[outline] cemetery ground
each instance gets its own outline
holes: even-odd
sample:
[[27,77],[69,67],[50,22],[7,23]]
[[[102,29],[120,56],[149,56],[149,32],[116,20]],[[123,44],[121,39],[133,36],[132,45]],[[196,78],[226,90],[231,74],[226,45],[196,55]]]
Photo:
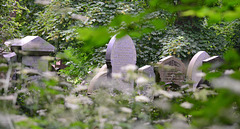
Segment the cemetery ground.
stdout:
[[231,1],[211,0],[201,0],[197,2],[193,0],[176,0],[172,1],[158,0],[115,0],[111,1],[101,0],[79,0],[5,0],[0,2],[0,101],[0,129],[149,129],[240,129],[240,123],[240,14],[240,4],[238,0]]

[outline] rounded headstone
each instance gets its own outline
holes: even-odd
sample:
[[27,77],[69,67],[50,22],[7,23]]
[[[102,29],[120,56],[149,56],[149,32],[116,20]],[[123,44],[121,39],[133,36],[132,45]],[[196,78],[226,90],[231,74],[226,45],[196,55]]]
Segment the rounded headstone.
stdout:
[[200,73],[202,72],[197,69],[202,65],[203,60],[208,59],[206,58],[210,58],[210,57],[208,53],[204,51],[200,51],[194,55],[190,62],[188,66],[187,75],[188,79],[192,80],[194,82],[193,87],[195,89],[200,81],[201,80],[201,76],[199,76],[199,72]]
[[92,94],[91,93],[102,85],[103,85],[104,82],[108,82],[107,79],[107,71],[103,71],[105,72],[100,72],[95,75],[90,82],[88,88],[88,94]]
[[121,67],[123,67],[129,64],[131,64],[135,65],[136,63],[136,51],[135,46],[131,37],[127,35],[119,39],[116,38],[116,35],[112,37],[108,45],[106,55],[106,62],[108,70],[108,76],[111,77],[111,73],[120,73],[121,71]]
[[99,72],[102,72],[107,71],[107,65],[105,63],[99,70]]
[[107,76],[107,71],[102,71],[104,72],[100,72],[95,75],[90,82],[88,88],[88,94],[94,93],[92,92],[95,90],[101,88],[105,88],[109,90],[110,91],[116,90],[120,91],[124,93],[129,93],[133,92],[134,89],[132,84],[127,82],[125,82],[119,79],[115,79],[109,78]]
[[[166,57],[160,60],[157,64],[158,65],[160,65],[160,69],[159,67],[158,72],[160,76],[160,81],[167,83],[172,83],[172,82],[178,85],[182,85],[182,83],[185,79],[186,68],[183,62],[180,60],[172,56],[167,56],[169,57]],[[170,67],[170,69],[166,69],[166,67]]]

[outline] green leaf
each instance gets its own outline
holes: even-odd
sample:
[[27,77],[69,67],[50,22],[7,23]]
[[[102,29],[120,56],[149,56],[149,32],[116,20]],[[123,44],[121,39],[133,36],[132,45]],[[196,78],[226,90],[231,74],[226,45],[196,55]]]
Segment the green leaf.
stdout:
[[108,41],[111,35],[108,31],[106,27],[100,27],[98,28],[81,28],[78,30],[79,36],[78,34],[78,39],[84,41],[85,43],[81,50],[87,52],[85,51],[89,51],[94,47],[98,47],[103,45],[107,43],[108,43]]
[[223,75],[222,74],[221,72],[209,72],[211,73],[207,73],[205,77],[206,80],[210,80],[214,78],[217,78]]
[[151,20],[150,22],[153,26],[154,25],[155,28],[158,29],[162,29],[166,26],[166,22],[164,20],[160,19],[153,19],[155,20]]

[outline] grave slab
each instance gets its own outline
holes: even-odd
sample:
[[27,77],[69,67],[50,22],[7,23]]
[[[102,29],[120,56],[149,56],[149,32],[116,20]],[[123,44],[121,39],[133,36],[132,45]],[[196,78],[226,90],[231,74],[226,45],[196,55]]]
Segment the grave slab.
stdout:
[[188,66],[187,73],[187,75],[188,79],[194,82],[193,85],[193,89],[195,90],[197,86],[201,79],[201,76],[199,76],[201,73],[202,72],[197,69],[202,65],[203,60],[208,59],[206,58],[210,58],[209,54],[207,52],[203,51],[200,51],[194,55],[190,62]]

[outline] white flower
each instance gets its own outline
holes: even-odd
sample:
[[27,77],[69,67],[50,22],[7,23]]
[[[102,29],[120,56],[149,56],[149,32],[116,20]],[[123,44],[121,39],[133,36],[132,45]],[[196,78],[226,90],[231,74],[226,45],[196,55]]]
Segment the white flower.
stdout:
[[46,113],[47,109],[40,109],[42,110],[37,110],[37,113],[41,116],[46,116]]
[[154,104],[155,106],[160,108],[165,111],[169,111],[171,109],[171,105],[168,100],[167,98],[163,98],[165,99],[158,100],[154,100]]
[[66,103],[65,102],[65,106],[68,108],[72,108],[70,109],[74,110],[79,108],[79,105],[76,104]]
[[65,90],[58,86],[54,86],[50,88],[52,88],[52,89],[60,91],[64,91]]
[[155,97],[156,96],[160,94],[165,96],[169,98],[173,98],[173,95],[164,90],[159,90],[155,93]]
[[98,111],[99,116],[102,116],[113,115],[114,113],[110,108],[103,106],[101,106],[97,109]]
[[78,104],[80,103],[80,99],[77,97],[73,95],[69,95],[71,96],[67,96],[65,99],[65,106],[68,108],[70,108],[74,110],[79,108],[79,105]]
[[116,79],[118,79],[122,78],[122,74],[120,73],[112,73],[112,77]]
[[172,96],[177,98],[178,97],[182,97],[182,94],[179,92],[177,92],[169,91],[170,94],[172,94]]
[[165,96],[169,98],[180,97],[182,96],[182,94],[178,92],[168,91],[170,92],[163,90],[159,90],[155,93],[155,97],[156,96],[160,94]]
[[221,78],[213,79],[212,83],[215,88],[223,88],[231,90],[236,93],[240,93],[240,81],[238,80],[233,79],[229,77],[219,77]]
[[147,97],[142,95],[140,96],[136,96],[135,99],[137,102],[150,102],[150,99]]
[[85,96],[81,95],[77,96],[77,97],[73,95],[69,95],[71,96],[67,96],[65,99],[65,103],[70,104],[92,104],[93,103],[91,99]]
[[234,73],[234,70],[227,70],[223,73],[226,75],[229,75]]
[[194,104],[192,104],[188,102],[185,102],[180,105],[180,106],[187,109],[191,109],[193,105]]
[[128,113],[132,113],[132,109],[124,107],[122,107],[119,109],[123,112]]
[[202,72],[199,72],[197,73],[196,74],[197,77],[202,77],[206,76],[206,74]]
[[80,103],[80,99],[77,97],[73,95],[69,95],[71,96],[67,96],[65,99],[65,102],[75,104]]
[[73,93],[83,91],[88,89],[87,86],[78,85],[77,87],[72,90]]
[[92,100],[89,98],[85,96],[81,95],[77,96],[79,97],[81,105],[82,104],[93,104]]
[[121,68],[123,71],[135,71],[138,67],[135,65],[129,64]]
[[146,84],[148,81],[146,78],[142,77],[138,77],[136,81],[137,84]]

